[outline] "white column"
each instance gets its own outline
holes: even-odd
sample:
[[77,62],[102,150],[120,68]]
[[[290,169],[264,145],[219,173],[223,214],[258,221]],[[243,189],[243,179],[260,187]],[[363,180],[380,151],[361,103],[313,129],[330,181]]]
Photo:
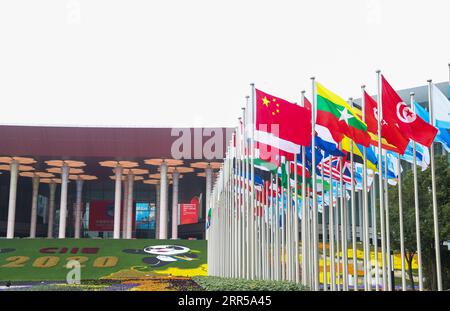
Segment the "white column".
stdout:
[[19,164],[17,161],[13,160],[10,165],[10,184],[9,201],[8,210],[7,233],[7,238],[11,239],[14,238],[15,213],[16,205],[17,179],[18,181],[18,170]]
[[40,179],[39,176],[35,176],[33,177],[32,178],[32,203],[31,210],[30,231],[30,238],[34,238],[36,237],[36,233],[37,213],[37,203],[39,188],[39,183]]
[[60,211],[59,233],[59,238],[65,238],[66,232],[66,226],[67,206],[67,202],[68,184],[69,170],[69,166],[66,165],[68,164],[64,164],[61,169],[61,190]]
[[123,195],[124,195],[123,202],[123,208],[122,213],[123,211],[122,220],[122,238],[126,238],[127,226],[127,216],[128,196],[128,179],[125,179],[123,182],[123,190],[124,188]]
[[120,237],[120,228],[121,200],[121,189],[122,167],[118,165],[115,169],[115,192],[114,213],[114,225],[113,238],[115,239],[119,239]]
[[168,211],[167,188],[168,181],[167,176],[167,163],[163,162],[161,165],[160,170],[161,179],[160,180],[160,212],[159,235],[159,239],[167,239],[168,231],[167,233],[168,219]]
[[56,183],[52,180],[49,184],[50,196],[49,201],[48,220],[48,228],[47,237],[52,239],[53,235],[53,228],[55,209],[55,201],[56,187]]
[[179,172],[175,170],[173,173],[173,177],[172,198],[172,239],[178,239],[178,196],[179,176]]
[[82,194],[83,180],[81,179],[77,179],[76,182],[76,202],[75,223],[75,238],[80,238],[81,224],[82,204]]
[[[211,194],[212,186],[212,169],[209,163],[208,166],[205,170],[206,180],[206,186],[205,203],[206,211],[207,211],[209,207]],[[199,213],[199,217],[201,220],[202,216],[203,216],[201,207],[198,208],[200,208]]]
[[128,199],[127,206],[127,217],[126,234],[126,238],[131,240],[132,236],[132,228],[133,208],[133,192],[134,180],[134,176],[133,174],[129,174],[127,175],[128,179],[128,192],[127,201]]
[[156,202],[155,221],[155,239],[159,239],[159,227],[160,221],[159,217],[160,213],[160,184],[157,184],[155,188],[156,194]]

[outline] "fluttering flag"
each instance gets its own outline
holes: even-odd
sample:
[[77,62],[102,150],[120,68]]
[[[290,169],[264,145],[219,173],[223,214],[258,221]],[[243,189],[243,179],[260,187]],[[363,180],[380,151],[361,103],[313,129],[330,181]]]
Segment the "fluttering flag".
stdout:
[[[430,156],[429,149],[425,147],[418,143],[416,143],[416,164],[422,168],[422,171],[426,170],[427,168],[430,164]],[[411,141],[408,145],[403,155],[401,155],[401,159],[406,161],[410,163],[413,163],[413,142]]]
[[315,140],[316,147],[317,147],[322,150],[327,154],[333,155],[336,156],[344,156],[345,154],[338,148],[338,144],[333,138],[331,133],[328,128],[318,124],[316,124],[315,129],[316,133]]
[[[449,134],[447,129],[438,127],[438,132],[436,136],[435,141],[441,143],[443,147],[446,151],[450,153],[450,134]],[[429,122],[429,113],[421,106],[417,103],[414,103],[415,111],[421,118],[428,122]]]
[[[351,141],[348,137],[345,136],[341,142],[342,151],[343,150],[347,152],[347,156],[346,158],[349,162],[350,158],[350,153],[352,150],[352,143],[353,145],[353,153],[354,161],[359,163],[363,163],[363,156],[362,152],[364,147]],[[369,147],[367,148],[366,149],[366,153],[367,167],[375,171],[377,170],[377,159],[373,152],[373,150]]]
[[[381,120],[381,127],[382,141],[381,141],[383,149],[390,150],[398,153],[403,154],[410,140],[402,134],[400,130],[394,122],[394,124],[388,123],[383,114],[383,120]],[[378,147],[378,115],[377,102],[370,96],[364,91],[365,109],[365,120],[367,124],[368,130],[371,134],[371,144]]]
[[425,121],[412,111],[389,84],[386,79],[382,75],[382,112],[383,118],[390,124],[397,124],[401,132],[407,137],[428,147],[431,145],[437,133],[437,129]]
[[279,166],[280,162],[280,150],[272,146],[257,142],[257,148],[255,148],[255,154],[254,165],[263,170],[270,171],[274,171]]
[[432,91],[431,93],[432,97],[433,109],[433,113],[434,125],[439,128],[450,129],[450,102],[447,97],[443,94],[435,84],[432,84]]
[[359,118],[354,110],[346,101],[323,86],[320,83],[316,82],[317,96],[317,114],[316,123],[328,128],[333,137],[336,142],[340,142],[345,135],[361,145],[368,146],[370,143],[370,137],[367,131],[367,125]]
[[[319,124],[315,124],[315,143],[318,148],[325,151],[326,155],[329,154],[336,156],[344,156],[344,154],[339,148],[338,143],[334,140],[333,136],[328,128]],[[305,96],[304,101],[304,107],[311,111],[311,104]]]
[[311,114],[308,109],[271,95],[256,89],[256,122],[255,140],[293,154],[300,152],[301,146],[309,146],[311,139]]
[[[329,157],[323,159],[318,165],[318,169],[321,171],[323,165],[324,176],[329,177],[330,175],[330,159],[331,161],[331,175],[332,179],[339,180],[340,180],[340,161],[343,160],[342,158],[333,156],[329,156]],[[344,162],[342,168],[343,182],[347,183],[351,183],[351,180],[350,165],[348,162]]]

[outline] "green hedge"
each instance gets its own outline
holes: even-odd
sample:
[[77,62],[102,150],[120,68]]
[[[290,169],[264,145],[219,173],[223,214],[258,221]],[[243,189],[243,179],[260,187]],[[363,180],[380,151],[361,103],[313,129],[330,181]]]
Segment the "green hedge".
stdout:
[[201,276],[192,277],[194,281],[205,290],[212,291],[304,291],[309,289],[301,285],[294,282],[284,281],[255,280],[250,280],[230,278],[207,276],[208,277]]

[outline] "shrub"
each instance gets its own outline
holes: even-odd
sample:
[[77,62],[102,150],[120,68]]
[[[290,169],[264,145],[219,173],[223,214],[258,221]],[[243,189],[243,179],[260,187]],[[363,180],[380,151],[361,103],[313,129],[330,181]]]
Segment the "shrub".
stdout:
[[240,279],[219,277],[209,276],[197,276],[192,279],[205,290],[210,291],[304,291],[309,289],[301,285],[294,282],[286,281],[253,280]]

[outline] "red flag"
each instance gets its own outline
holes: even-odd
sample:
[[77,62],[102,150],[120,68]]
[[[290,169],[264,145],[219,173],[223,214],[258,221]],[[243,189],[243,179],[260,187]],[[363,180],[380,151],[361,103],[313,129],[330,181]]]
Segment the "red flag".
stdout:
[[311,111],[312,109],[312,105],[310,101],[305,97],[304,98],[304,107],[309,110]]
[[311,115],[307,109],[298,105],[289,102],[256,89],[256,135],[255,139],[259,142],[270,145],[290,153],[300,153],[300,146],[309,146],[311,141]]
[[[404,154],[406,148],[409,142],[409,138],[404,137],[402,133],[396,124],[391,124],[387,122],[385,117],[383,114],[383,119],[381,122],[382,127],[381,131],[382,137],[386,139],[382,141],[382,148]],[[364,91],[365,107],[365,120],[369,132],[378,135],[378,121],[377,102],[370,96]],[[373,137],[371,143],[371,144],[377,146],[378,146],[378,141],[377,136]]]
[[407,137],[425,146],[429,147],[432,143],[437,133],[437,129],[422,119],[417,115],[406,105],[395,91],[382,75],[382,110],[383,118],[390,124],[397,124],[401,132]]

